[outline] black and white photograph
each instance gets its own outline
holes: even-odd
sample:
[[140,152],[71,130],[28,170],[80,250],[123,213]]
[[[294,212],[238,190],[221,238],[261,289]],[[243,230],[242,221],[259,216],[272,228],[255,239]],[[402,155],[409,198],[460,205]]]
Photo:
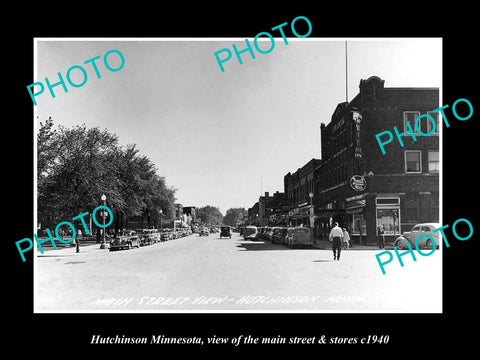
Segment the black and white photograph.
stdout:
[[226,354],[310,357],[381,354],[426,357],[474,348],[478,240],[476,149],[478,130],[478,101],[474,11],[464,4],[434,5],[423,8],[420,3],[369,4],[365,3],[279,4],[265,12],[245,4],[181,4],[181,10],[141,2],[133,4],[73,4],[67,8],[35,3],[18,12],[9,12],[4,47],[5,98],[4,214],[2,226],[6,264],[3,291],[7,350],[26,351],[27,347],[52,358],[75,356],[128,358]]
[[[441,222],[441,126],[442,44],[439,38],[284,38],[264,35],[254,39],[45,39],[35,40],[36,78],[43,79],[29,88],[36,114],[37,219],[36,232],[40,245],[35,247],[35,312],[380,312],[437,313],[442,311],[442,242],[437,229]],[[410,56],[427,51],[428,59]]]

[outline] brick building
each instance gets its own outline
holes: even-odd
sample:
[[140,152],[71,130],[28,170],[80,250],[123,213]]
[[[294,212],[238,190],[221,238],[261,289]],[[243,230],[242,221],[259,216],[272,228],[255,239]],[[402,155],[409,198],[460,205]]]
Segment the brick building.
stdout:
[[318,171],[322,161],[318,159],[313,158],[295,172],[292,174],[290,172],[284,176],[284,190],[289,209],[287,225],[292,226],[300,226],[298,225],[310,226],[311,203],[314,199],[310,200],[310,193],[314,194],[316,184],[319,177]]
[[[422,222],[439,222],[439,129],[438,114],[431,111],[439,107],[439,92],[437,88],[386,88],[380,78],[373,76],[366,80],[361,80],[359,93],[351,101],[338,104],[328,125],[321,124],[321,143],[322,163],[317,167],[318,175],[315,185],[313,203],[315,210],[316,227],[321,238],[326,236],[333,221],[338,221],[342,227],[348,227],[354,243],[371,244],[376,243],[377,226],[381,224],[385,230],[387,244],[391,242],[401,232],[410,230],[414,224]],[[404,147],[395,139],[385,147],[386,155],[382,154],[375,135],[386,130],[393,131],[394,125],[403,132],[408,130],[406,123],[409,122],[415,131],[415,120],[419,115],[428,113],[434,117],[437,124],[435,133],[428,137],[416,136],[416,142],[409,133],[402,136]],[[429,133],[433,126],[426,118],[422,118],[420,128],[423,133]]]

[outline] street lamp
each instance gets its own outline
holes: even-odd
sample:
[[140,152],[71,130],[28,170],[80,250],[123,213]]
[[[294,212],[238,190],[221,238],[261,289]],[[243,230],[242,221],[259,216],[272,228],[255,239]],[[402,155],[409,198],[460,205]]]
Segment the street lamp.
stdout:
[[309,192],[310,202],[310,227],[313,228],[314,226],[313,221],[314,223],[314,218],[313,201],[313,196],[314,196],[313,192]]
[[[103,230],[102,228],[103,233],[102,242],[100,246],[100,249],[104,249],[106,248],[105,241],[105,210],[104,208],[102,212],[103,224]],[[101,199],[103,202],[103,206],[106,206],[106,195],[104,194],[102,194]]]
[[159,210],[160,216],[160,229],[164,228],[162,226],[163,213],[162,209]]

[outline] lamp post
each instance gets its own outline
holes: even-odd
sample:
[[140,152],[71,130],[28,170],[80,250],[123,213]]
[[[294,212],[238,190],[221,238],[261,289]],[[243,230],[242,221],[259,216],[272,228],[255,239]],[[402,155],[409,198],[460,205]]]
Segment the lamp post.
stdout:
[[310,202],[310,228],[314,228],[314,218],[313,201],[313,196],[314,196],[313,192],[309,192]]
[[[102,230],[103,234],[102,241],[100,247],[100,249],[104,249],[106,248],[105,241],[105,209],[103,209],[102,214],[103,224],[103,228]],[[104,194],[102,194],[101,199],[103,202],[103,206],[106,206],[106,195]]]
[[162,228],[163,213],[162,209],[159,210],[160,216],[160,228],[162,231],[163,226]]

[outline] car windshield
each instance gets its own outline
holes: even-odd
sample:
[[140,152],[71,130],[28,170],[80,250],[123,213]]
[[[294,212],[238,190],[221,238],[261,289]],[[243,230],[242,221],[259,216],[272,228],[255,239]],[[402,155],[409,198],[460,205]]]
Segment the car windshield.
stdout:
[[257,231],[256,230],[255,228],[246,228],[245,230],[245,234],[248,235],[253,234]]

